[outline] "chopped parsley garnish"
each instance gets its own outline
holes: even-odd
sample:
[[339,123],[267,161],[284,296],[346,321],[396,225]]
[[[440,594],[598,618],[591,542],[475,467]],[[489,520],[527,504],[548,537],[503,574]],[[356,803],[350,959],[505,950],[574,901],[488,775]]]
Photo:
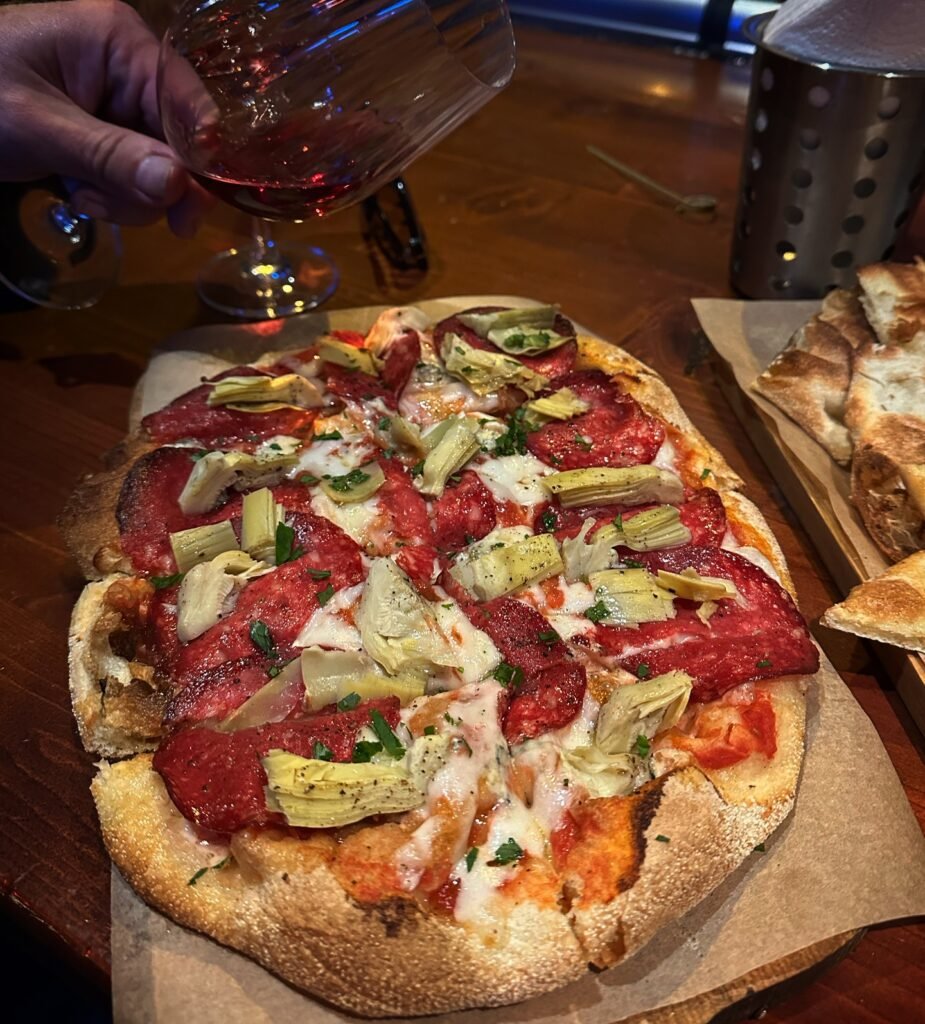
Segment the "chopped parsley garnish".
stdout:
[[603,601],[599,600],[584,611],[584,616],[594,623],[598,623],[610,615],[610,609]]
[[464,539],[465,543],[469,545],[475,543],[476,539],[472,534],[464,533]]
[[630,568],[645,568],[644,563],[634,559],[627,558],[623,560],[623,565]]
[[395,453],[395,448],[390,447],[383,450],[382,455],[385,458],[391,460]]
[[337,701],[337,708],[341,711],[348,711],[356,708],[360,701],[360,695],[355,692],[351,692],[344,696],[344,697]]
[[298,482],[306,486],[315,484],[319,482],[319,478],[310,474],[303,474],[298,478]]
[[382,715],[378,710],[373,709],[370,713],[371,725],[383,749],[394,759],[401,759],[405,753],[405,749],[400,742]]
[[580,434],[576,433],[574,437],[574,441],[583,451],[591,451],[593,445],[592,441]]
[[649,740],[645,735],[641,734],[636,737],[633,749],[633,751],[637,756],[646,757],[650,754],[651,745]]
[[268,677],[273,678],[277,677],[290,663],[296,659],[293,658],[281,663],[272,666],[267,670]]
[[308,567],[307,572],[313,579],[320,580],[328,579],[331,575],[331,570]]
[[275,644],[271,633],[266,623],[261,620],[254,620],[250,623],[249,630],[249,634],[250,638],[255,645],[266,654],[272,656],[275,654]]
[[556,515],[551,508],[545,510],[540,518],[540,524],[544,532],[551,533],[556,529],[557,521]]
[[267,446],[271,449],[278,451],[282,451],[281,447],[277,442],[272,442]]
[[358,741],[355,746],[352,755],[352,763],[367,763],[371,761],[372,756],[381,752],[384,746],[381,743],[373,741]]
[[771,667],[772,663],[771,659],[765,658],[756,662],[756,668],[766,668]]
[[523,423],[527,410],[521,406],[508,418],[508,429],[504,434],[497,438],[494,444],[493,453],[497,456],[520,454],[526,454],[527,450],[526,440],[528,435]]
[[314,440],[318,441],[333,440],[340,440],[344,437],[340,431],[336,429],[328,432],[314,435]]
[[705,480],[712,475],[712,471],[709,467],[705,467],[702,471],[700,475],[700,480]]
[[453,718],[449,713],[450,712],[445,712],[443,717],[446,722],[451,725],[458,727],[462,724],[460,719]]
[[555,644],[559,638],[557,632],[552,629],[551,630],[543,631],[539,633],[537,638],[543,643],[549,645]]
[[370,474],[362,472],[362,469],[357,468],[343,475],[333,476],[329,479],[329,484],[331,488],[339,493],[347,493],[370,479]]
[[655,835],[655,840],[659,842],[668,843],[670,842],[670,838],[662,834]]
[[391,421],[388,417],[384,417],[379,420],[377,425],[379,430],[384,431],[389,429],[391,425]]
[[766,845],[762,842],[754,847],[754,852],[758,852],[762,853],[766,852]]
[[150,582],[156,590],[167,589],[181,582],[185,574],[183,573],[176,573],[176,574],[165,576],[155,576],[150,578]]
[[436,735],[437,730],[435,725],[427,725],[423,731],[423,735],[427,736]]
[[248,435],[247,435],[245,439],[250,442],[259,442],[261,437],[257,434],[253,433]]
[[227,856],[220,861],[214,864],[203,867],[197,870],[187,883],[188,886],[195,886],[200,879],[208,872],[212,870],[219,870],[225,867],[230,861],[230,856]]
[[474,755],[471,747],[466,738],[461,736],[459,737],[455,737],[453,742],[455,747],[458,749],[464,749],[470,758]]
[[471,847],[468,851],[465,857],[467,872],[471,872],[474,865],[477,859],[479,851],[478,847]]
[[623,517],[622,513],[618,513],[612,521],[613,524],[617,529],[622,530],[623,528]]
[[516,689],[522,684],[524,677],[524,672],[522,668],[510,664],[503,660],[493,673],[493,676],[503,687]]
[[452,602],[445,602],[447,603],[442,603],[441,607],[448,610],[453,608],[454,606]]
[[410,473],[412,477],[420,476],[423,472],[424,466],[424,461],[423,459],[410,468]]
[[325,761],[331,761],[333,758],[333,751],[325,744],[321,740],[316,740],[313,745],[313,755],[314,759]]
[[524,855],[524,851],[515,840],[511,837],[496,849],[494,859],[488,862],[488,866],[502,866],[513,863],[521,859]]
[[335,590],[332,584],[328,584],[325,588],[317,593],[317,598],[320,606],[323,607],[329,602],[334,595]]
[[210,452],[207,450],[192,453],[190,456],[191,461],[195,462],[199,461],[206,456]]
[[277,524],[275,540],[275,560],[277,566],[297,559],[304,553],[303,549],[295,546],[294,541],[295,534],[293,528],[282,522]]
[[636,674],[639,679],[644,679],[648,677],[650,673],[650,666],[646,663],[640,663],[636,669]]

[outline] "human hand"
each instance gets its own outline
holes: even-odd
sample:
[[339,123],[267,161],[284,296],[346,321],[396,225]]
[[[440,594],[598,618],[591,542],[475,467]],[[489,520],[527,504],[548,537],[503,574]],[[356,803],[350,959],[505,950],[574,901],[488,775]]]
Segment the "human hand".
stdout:
[[159,44],[134,10],[118,0],[67,0],[63,2],[0,6],[0,181],[27,181],[57,174],[77,181],[71,203],[77,212],[128,225],[151,224],[165,214],[173,232],[185,238],[193,235],[209,196],[189,175],[163,140],[155,90]]

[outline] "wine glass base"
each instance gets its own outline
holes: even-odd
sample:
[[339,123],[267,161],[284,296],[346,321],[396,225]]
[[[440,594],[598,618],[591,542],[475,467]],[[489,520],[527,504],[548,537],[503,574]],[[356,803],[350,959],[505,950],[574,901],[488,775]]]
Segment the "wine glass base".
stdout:
[[251,252],[233,248],[217,254],[204,267],[197,280],[197,290],[201,299],[212,308],[228,315],[248,319],[272,319],[302,313],[318,307],[333,294],[339,284],[339,274],[335,265],[323,250],[300,243],[288,242],[269,242],[264,262],[255,265]]

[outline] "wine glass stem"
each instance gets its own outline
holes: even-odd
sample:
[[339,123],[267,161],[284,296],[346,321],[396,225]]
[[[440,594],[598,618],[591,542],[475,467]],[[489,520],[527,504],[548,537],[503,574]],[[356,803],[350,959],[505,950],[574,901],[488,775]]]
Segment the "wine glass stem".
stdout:
[[279,269],[280,263],[272,233],[272,226],[269,221],[255,216],[252,220],[250,258],[252,272],[261,276],[269,276]]

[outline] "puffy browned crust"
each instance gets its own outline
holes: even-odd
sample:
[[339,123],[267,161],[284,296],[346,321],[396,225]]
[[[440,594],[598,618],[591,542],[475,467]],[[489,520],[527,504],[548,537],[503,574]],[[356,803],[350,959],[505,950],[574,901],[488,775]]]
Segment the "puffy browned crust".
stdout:
[[656,372],[619,347],[597,338],[578,336],[579,349],[578,368],[595,368],[618,377],[625,389],[650,413],[667,423],[683,436],[684,443],[692,462],[696,462],[698,476],[703,469],[710,469],[712,475],[711,482],[721,489],[737,489],[744,486],[743,481],[731,468],[723,457],[692,423],[672,391]]
[[155,749],[162,735],[161,719],[167,696],[160,688],[151,667],[114,651],[111,643],[123,628],[122,615],[106,602],[107,591],[115,584],[131,586],[136,582],[117,573],[90,583],[84,589],[73,610],[69,633],[69,683],[73,709],[82,743],[87,750],[108,757],[122,757]]
[[783,551],[759,509],[746,496],[734,491],[724,491],[721,495],[729,524],[742,546],[753,547],[768,559],[782,585],[796,600],[797,594]]
[[853,588],[844,601],[828,609],[821,618],[822,625],[925,653],[925,550],[911,555],[879,575]]
[[123,482],[127,473],[136,460],[154,447],[148,439],[139,434],[133,434],[104,457],[104,468],[101,472],[85,476],[71,495],[58,519],[58,525],[69,548],[86,579],[97,580],[113,572],[131,572],[131,562],[122,554],[116,511]]
[[[504,941],[490,946],[473,932],[444,917],[424,912],[412,899],[363,904],[350,899],[330,869],[332,854],[322,841],[303,840],[272,831],[239,833],[228,846],[202,847],[170,801],[148,755],[102,768],[92,786],[107,848],[122,873],[142,897],[177,920],[247,954],[290,983],[365,1016],[438,1013],[456,1008],[508,1004],[560,986],[583,975],[588,963],[563,913],[526,902],[505,906],[507,925]],[[193,887],[187,883],[200,868],[216,863],[231,853],[230,866],[205,873]]]
[[917,256],[913,264],[879,263],[860,268],[858,272],[858,280],[862,291],[861,300],[869,321],[881,343],[885,345],[905,344],[913,340],[920,332],[925,331],[925,261]]

